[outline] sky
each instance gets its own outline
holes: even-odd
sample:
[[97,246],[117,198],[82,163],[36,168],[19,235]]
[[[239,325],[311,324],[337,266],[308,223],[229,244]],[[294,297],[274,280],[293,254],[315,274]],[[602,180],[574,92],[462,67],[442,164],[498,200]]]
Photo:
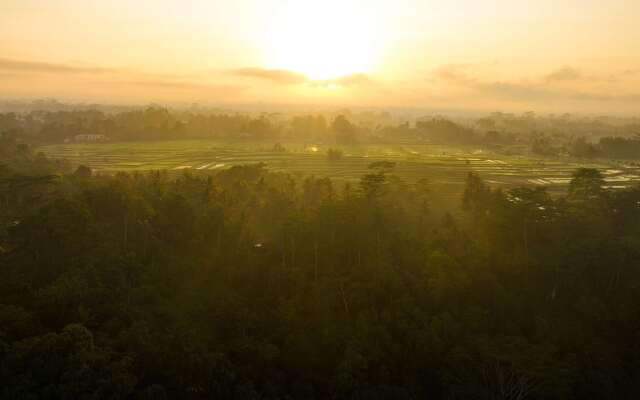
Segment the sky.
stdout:
[[280,104],[377,107],[402,107],[489,111],[522,111],[638,114],[640,103],[640,0],[381,0],[294,0],[135,0],[0,0],[0,98],[34,98],[51,97],[63,100],[120,103]]

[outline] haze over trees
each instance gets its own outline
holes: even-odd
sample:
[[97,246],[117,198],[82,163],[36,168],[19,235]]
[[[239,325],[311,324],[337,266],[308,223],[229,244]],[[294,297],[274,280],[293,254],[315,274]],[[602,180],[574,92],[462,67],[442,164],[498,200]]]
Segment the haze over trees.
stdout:
[[476,174],[468,174],[461,197],[448,213],[434,206],[437,196],[428,181],[406,182],[394,175],[394,162],[373,162],[358,184],[338,185],[328,179],[269,172],[263,165],[248,165],[208,174],[154,172],[135,174],[96,175],[88,168],[69,169],[69,165],[33,154],[30,147],[5,137],[0,145],[3,165],[0,171],[0,270],[0,397],[5,398],[230,399],[331,398],[402,399],[429,398],[636,399],[640,394],[640,269],[640,188],[609,191],[597,169],[576,170],[566,195],[550,196],[544,188],[493,189]]
[[27,108],[20,112],[0,112],[0,135],[16,138],[28,143],[52,143],[73,142],[78,135],[102,135],[109,141],[136,141],[190,139],[210,139],[223,141],[280,142],[325,143],[341,146],[372,144],[393,144],[424,143],[474,147],[507,154],[529,154],[545,157],[567,156],[581,158],[632,159],[640,156],[640,122],[633,118],[555,116],[551,115],[539,116],[534,113],[515,114],[495,113],[479,118],[456,118],[437,116],[413,116],[370,111],[352,112],[348,110],[317,113],[302,113],[282,112],[266,113],[232,112],[199,108],[171,109],[156,105],[145,107],[117,108],[95,105],[71,110],[61,103],[34,103],[33,107],[40,105],[42,109]]

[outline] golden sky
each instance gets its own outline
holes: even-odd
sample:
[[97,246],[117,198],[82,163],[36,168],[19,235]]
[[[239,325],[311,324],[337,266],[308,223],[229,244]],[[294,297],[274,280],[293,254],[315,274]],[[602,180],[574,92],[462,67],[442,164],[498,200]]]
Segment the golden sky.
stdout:
[[344,0],[305,1],[263,0],[0,0],[0,98],[56,97],[60,99],[120,103],[149,102],[175,102],[332,105],[341,106],[414,107],[471,110],[522,110],[612,113],[633,113],[640,109],[640,0],[381,0],[354,1]]

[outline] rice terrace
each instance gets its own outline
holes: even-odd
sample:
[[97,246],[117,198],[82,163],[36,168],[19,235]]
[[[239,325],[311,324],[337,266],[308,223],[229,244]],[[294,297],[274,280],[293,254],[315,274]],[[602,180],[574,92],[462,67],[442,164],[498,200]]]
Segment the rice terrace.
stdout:
[[471,148],[423,144],[395,145],[365,145],[341,146],[344,155],[336,161],[327,157],[328,145],[295,143],[285,143],[271,146],[263,142],[244,142],[232,143],[213,140],[172,140],[168,141],[76,144],[56,144],[38,148],[49,157],[66,159],[74,164],[90,166],[95,172],[102,173],[166,170],[176,173],[187,171],[206,173],[245,164],[264,163],[269,170],[285,172],[301,176],[315,175],[321,177],[328,177],[337,181],[357,181],[367,170],[371,162],[383,160],[396,162],[395,174],[410,182],[425,178],[440,189],[448,187],[455,192],[457,187],[461,187],[468,172],[476,172],[494,187],[537,186],[547,186],[550,191],[562,191],[570,181],[572,173],[579,167],[596,168],[602,172],[610,188],[621,189],[640,181],[640,167],[634,164],[609,160],[583,160],[569,157],[556,159],[519,155],[507,155]]

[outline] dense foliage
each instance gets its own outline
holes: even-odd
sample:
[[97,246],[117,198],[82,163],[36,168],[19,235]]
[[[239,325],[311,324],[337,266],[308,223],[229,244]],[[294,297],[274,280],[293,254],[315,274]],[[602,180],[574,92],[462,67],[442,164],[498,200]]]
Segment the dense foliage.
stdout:
[[469,174],[461,202],[442,218],[431,206],[428,182],[406,183],[393,175],[394,163],[376,162],[358,184],[337,187],[328,179],[309,177],[301,181],[254,164],[212,174],[171,177],[161,172],[94,177],[87,167],[63,175],[57,163],[41,158],[41,170],[21,170],[39,160],[24,147],[22,156],[6,163],[0,174],[2,205],[0,247],[0,397],[8,399],[155,399],[178,398],[283,399],[287,398],[382,399],[454,398],[491,399],[635,399],[640,395],[640,189],[612,192],[603,189],[601,176],[594,170],[577,170],[566,197],[552,198],[542,189],[491,190],[476,174]]

